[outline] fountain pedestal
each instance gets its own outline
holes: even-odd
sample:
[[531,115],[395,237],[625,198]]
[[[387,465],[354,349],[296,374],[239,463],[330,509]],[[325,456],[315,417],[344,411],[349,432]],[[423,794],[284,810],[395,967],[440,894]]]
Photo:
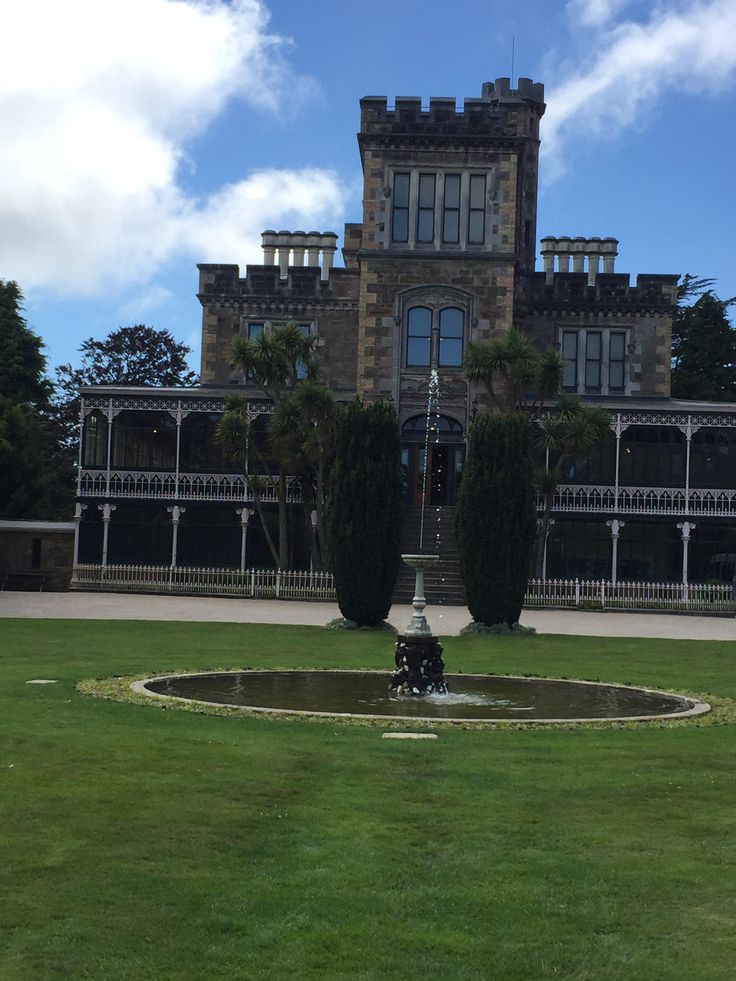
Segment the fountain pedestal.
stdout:
[[440,556],[414,555],[402,555],[402,561],[415,569],[416,575],[412,619],[405,632],[398,637],[395,654],[396,669],[390,683],[390,691],[396,695],[418,696],[447,693],[448,689],[443,676],[444,668],[441,643],[433,636],[424,613],[426,599],[424,595],[424,572],[437,564]]

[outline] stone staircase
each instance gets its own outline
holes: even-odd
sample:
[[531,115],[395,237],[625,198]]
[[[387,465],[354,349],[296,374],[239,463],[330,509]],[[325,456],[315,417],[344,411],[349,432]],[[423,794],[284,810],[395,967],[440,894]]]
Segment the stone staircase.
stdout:
[[[425,573],[425,594],[429,605],[446,605],[465,606],[464,590],[460,572],[457,548],[454,531],[455,508],[427,506],[425,510],[423,544],[420,550],[421,507],[415,506],[405,506],[402,532],[402,553],[415,554],[439,554],[440,560],[434,570]],[[393,598],[393,603],[410,604],[414,594],[415,572],[401,562]]]

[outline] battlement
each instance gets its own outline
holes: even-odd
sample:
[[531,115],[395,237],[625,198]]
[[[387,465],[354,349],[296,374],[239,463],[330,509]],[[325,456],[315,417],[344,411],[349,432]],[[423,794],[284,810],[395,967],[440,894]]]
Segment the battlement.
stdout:
[[514,110],[531,110],[536,117],[541,117],[545,109],[543,84],[521,77],[516,88],[511,88],[510,78],[499,78],[494,82],[487,82],[483,84],[480,98],[467,98],[459,110],[455,98],[431,97],[428,108],[423,108],[421,97],[396,97],[394,107],[389,108],[387,97],[369,96],[361,99],[361,134],[405,134],[434,136],[451,135],[498,135],[503,132],[507,135],[529,135],[521,125],[516,127],[516,134],[509,134],[508,130]]
[[311,305],[315,303],[352,303],[357,296],[357,273],[343,268],[331,269],[329,280],[324,278],[323,271],[319,266],[289,265],[284,276],[279,264],[248,265],[242,277],[239,265],[223,264],[198,264],[200,273],[199,296],[201,303],[214,300],[228,303],[251,297],[278,303],[289,303],[296,302]]
[[628,273],[603,272],[597,275],[591,284],[588,272],[537,272],[525,275],[520,283],[522,306],[528,311],[569,311],[573,309],[616,311],[622,313],[647,312],[672,312],[677,302],[678,275],[638,274],[634,286]]

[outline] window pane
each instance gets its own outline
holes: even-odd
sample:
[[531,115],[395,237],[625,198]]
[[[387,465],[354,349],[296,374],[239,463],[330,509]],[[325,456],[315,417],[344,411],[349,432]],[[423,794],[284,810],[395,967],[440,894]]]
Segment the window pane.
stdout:
[[459,211],[455,210],[446,210],[444,213],[442,238],[444,242],[459,243]]
[[408,315],[408,335],[414,337],[419,336],[428,338],[431,333],[431,323],[432,315],[430,309],[423,307],[414,307],[409,310]]
[[420,174],[419,179],[419,193],[417,223],[417,242],[432,242],[434,238],[434,215],[435,193],[435,174]]
[[622,333],[611,333],[610,338],[610,357],[612,361],[618,360],[623,361],[624,357],[624,343],[625,335]]
[[450,209],[457,209],[460,205],[460,175],[446,175],[444,186],[444,207]]
[[421,209],[418,214],[417,241],[422,242],[432,242],[434,239],[434,210],[425,209]]
[[408,241],[408,230],[409,214],[408,209],[402,209],[394,208],[393,216],[392,239],[395,241],[404,242]]
[[394,177],[393,200],[392,231],[392,240],[402,242],[408,241],[409,223],[409,209],[410,175],[406,173],[396,173]]
[[439,365],[447,367],[458,367],[462,365],[463,351],[462,338],[451,338],[440,337],[439,350]]
[[394,175],[394,183],[393,196],[394,206],[400,208],[408,208],[409,204],[409,189],[410,175],[407,173],[398,173]]
[[471,175],[470,180],[470,209],[480,209],[485,210],[485,195],[486,179],[485,175]]
[[588,389],[599,389],[601,385],[601,334],[598,332],[588,332],[586,339],[585,385]]
[[586,345],[586,358],[589,360],[600,360],[601,350],[601,337],[599,333],[594,332],[590,332],[587,334]]
[[419,208],[434,208],[435,198],[435,176],[431,174],[421,174],[419,178]]
[[478,244],[484,241],[484,212],[472,212],[469,214],[468,235],[468,242]]
[[263,323],[248,323],[248,339],[255,340],[261,337],[263,333],[264,327]]
[[464,316],[462,310],[455,308],[444,308],[440,314],[440,333],[441,337],[463,338],[463,324]]
[[409,337],[407,347],[407,366],[429,366],[430,362],[430,338],[417,338]]
[[562,335],[562,357],[564,362],[562,382],[562,387],[566,389],[577,389],[577,342],[578,336],[576,331],[565,331]]
[[623,362],[611,362],[610,366],[609,381],[609,389],[624,389],[624,367]]

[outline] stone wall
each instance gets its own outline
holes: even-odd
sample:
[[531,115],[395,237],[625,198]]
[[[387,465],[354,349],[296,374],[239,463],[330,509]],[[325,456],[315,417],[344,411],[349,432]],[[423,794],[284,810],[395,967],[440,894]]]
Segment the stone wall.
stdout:
[[[51,591],[64,591],[68,589],[72,573],[74,542],[74,523],[5,521],[0,523],[0,579],[7,573],[23,573],[44,576],[43,589]],[[41,543],[36,546],[37,563],[34,564],[34,541]],[[29,577],[27,589],[37,588]]]

